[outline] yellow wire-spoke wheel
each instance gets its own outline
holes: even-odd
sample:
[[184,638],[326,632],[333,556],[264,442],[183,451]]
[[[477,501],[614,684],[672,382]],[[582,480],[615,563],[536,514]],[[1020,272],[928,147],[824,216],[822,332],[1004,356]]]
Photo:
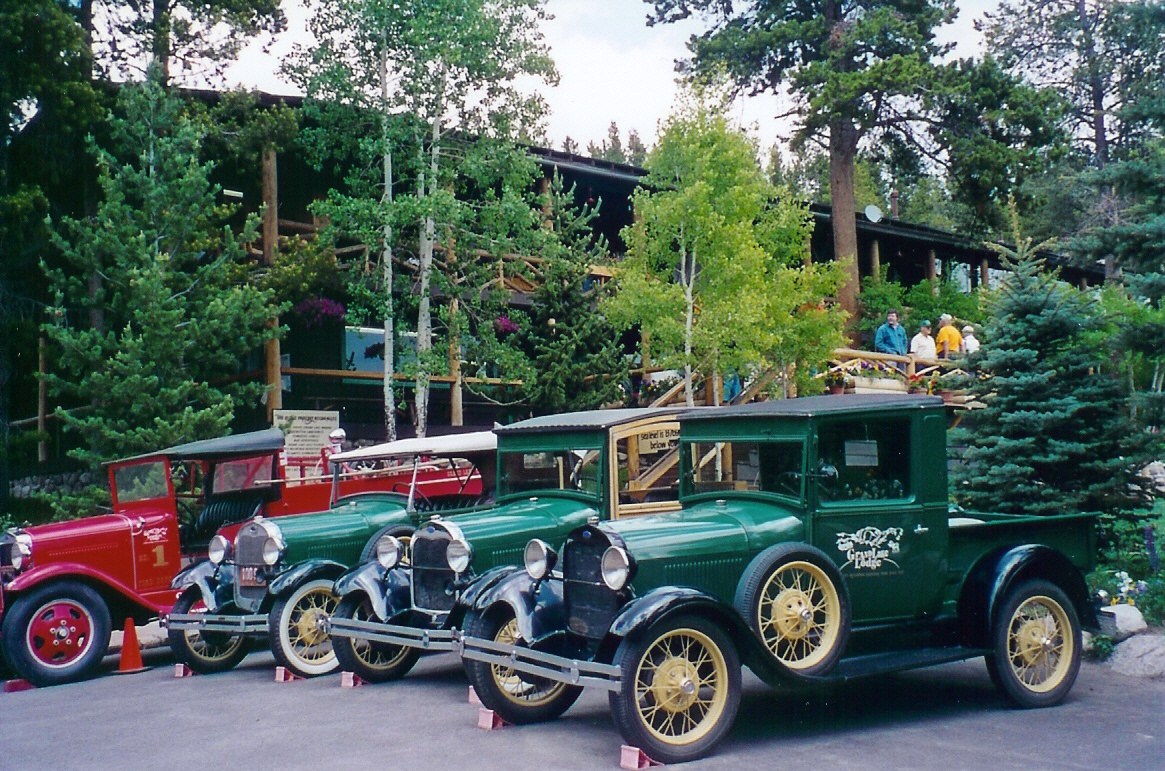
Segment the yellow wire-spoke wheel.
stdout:
[[326,622],[336,605],[336,598],[329,589],[319,588],[305,593],[295,604],[291,612],[289,628],[289,641],[298,656],[306,661],[315,662],[331,655],[331,641],[326,629]]
[[[528,680],[524,676],[508,666],[497,664],[490,664],[490,671],[500,695],[516,704],[526,707],[535,707],[545,705],[553,701],[563,693],[566,688],[566,684],[534,677]],[[518,645],[521,639],[516,619],[511,618],[499,628],[494,638],[495,642],[505,645]]]
[[[410,651],[408,647],[383,643],[376,643],[368,640],[357,638],[350,638],[352,651],[362,664],[371,669],[391,669],[399,664],[409,655]],[[365,621],[372,619],[373,615],[367,601],[356,608],[352,620]]]
[[1035,693],[1048,693],[1063,683],[1071,668],[1075,644],[1071,631],[1071,624],[1063,607],[1051,597],[1039,595],[1030,597],[1015,610],[1009,622],[1007,636],[1007,657],[1014,677],[1025,688]]
[[824,570],[809,561],[791,561],[776,567],[757,596],[756,613],[760,635],[766,647],[783,664],[793,670],[808,670],[828,658],[838,645],[842,621],[841,600],[836,587]]
[[[167,636],[169,644],[176,658],[197,672],[205,674],[226,671],[236,666],[247,654],[247,639],[243,636],[220,632],[203,632],[196,630],[186,630],[170,629]],[[195,591],[188,591],[179,598],[172,610],[173,614],[205,613],[205,607]]]
[[696,629],[684,627],[666,631],[651,644],[640,659],[634,679],[635,699],[638,716],[649,733],[656,739],[667,744],[682,745],[696,742],[707,736],[723,717],[728,700],[729,688],[728,666],[721,648],[706,634]]

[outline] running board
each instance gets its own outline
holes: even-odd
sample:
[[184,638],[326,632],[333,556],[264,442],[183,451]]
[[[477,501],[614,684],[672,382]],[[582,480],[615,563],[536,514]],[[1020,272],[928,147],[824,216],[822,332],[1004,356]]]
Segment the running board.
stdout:
[[329,635],[336,637],[347,637],[430,651],[454,651],[453,630],[437,629],[426,629],[368,621],[333,617],[329,618]]
[[268,631],[268,615],[226,615],[195,613],[193,614],[170,614],[166,619],[166,628],[187,631],[226,633],[236,635],[266,635]]
[[824,682],[844,682],[887,673],[904,671],[959,661],[986,655],[991,653],[991,649],[973,648],[957,646],[953,647],[927,648],[861,655],[841,660],[831,672],[813,679]]

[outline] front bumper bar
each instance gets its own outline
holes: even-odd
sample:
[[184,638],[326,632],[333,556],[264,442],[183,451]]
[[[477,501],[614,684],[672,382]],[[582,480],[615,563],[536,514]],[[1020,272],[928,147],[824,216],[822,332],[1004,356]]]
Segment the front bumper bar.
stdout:
[[332,617],[329,621],[329,632],[332,636],[354,638],[429,651],[454,651],[454,631],[443,629],[427,629],[377,622]]
[[508,667],[516,671],[549,680],[574,685],[596,686],[615,692],[622,691],[621,671],[618,666],[570,658],[517,646],[501,644],[491,640],[459,635],[455,638],[454,647],[462,658]]
[[218,632],[236,635],[266,635],[268,631],[268,618],[267,614],[249,615],[240,615],[197,613],[193,614],[171,614],[165,618],[165,626],[170,629],[203,632]]

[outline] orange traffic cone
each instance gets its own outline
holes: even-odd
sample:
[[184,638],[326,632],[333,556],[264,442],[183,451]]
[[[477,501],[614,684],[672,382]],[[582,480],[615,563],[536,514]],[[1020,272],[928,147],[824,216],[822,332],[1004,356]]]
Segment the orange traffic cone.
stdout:
[[127,618],[125,622],[119,666],[116,674],[128,674],[141,672],[150,668],[144,666],[142,658],[140,645],[137,636],[133,619]]

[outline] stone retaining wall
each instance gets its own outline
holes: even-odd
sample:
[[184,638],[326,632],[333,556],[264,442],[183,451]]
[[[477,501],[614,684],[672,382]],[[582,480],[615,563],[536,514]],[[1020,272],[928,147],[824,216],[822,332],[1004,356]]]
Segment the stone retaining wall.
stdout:
[[88,471],[74,471],[48,475],[37,475],[14,480],[10,484],[10,496],[15,499],[27,499],[39,494],[77,493],[98,481],[99,475]]

